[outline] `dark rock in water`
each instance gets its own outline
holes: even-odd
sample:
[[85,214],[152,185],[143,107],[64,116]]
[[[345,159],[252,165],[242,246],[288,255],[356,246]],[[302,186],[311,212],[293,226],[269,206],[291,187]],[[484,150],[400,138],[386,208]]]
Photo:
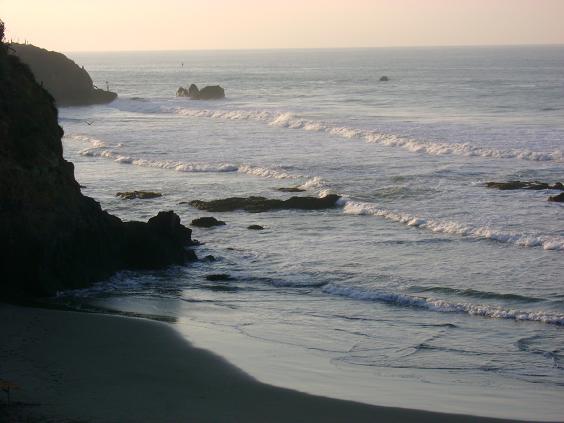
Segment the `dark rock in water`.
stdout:
[[550,196],[548,199],[548,201],[555,202],[564,202],[564,193],[560,193],[560,194],[554,196]]
[[207,86],[200,90],[198,88],[195,84],[191,84],[188,89],[183,87],[179,87],[176,93],[176,96],[183,97],[188,97],[194,100],[202,100],[221,99],[225,97],[225,92],[223,88],[219,85],[213,86]]
[[330,194],[322,198],[314,197],[292,197],[288,200],[268,199],[263,197],[253,196],[244,198],[242,197],[233,197],[224,199],[208,201],[196,200],[189,203],[192,206],[199,209],[214,212],[221,212],[232,211],[240,209],[249,212],[257,213],[273,210],[291,209],[308,210],[317,210],[335,207],[340,196],[334,194]]
[[225,92],[224,90],[221,86],[218,85],[214,86],[207,86],[200,90],[199,95],[199,99],[203,100],[220,99],[224,98],[225,96]]
[[379,81],[384,82],[385,82],[389,81],[389,77],[384,75],[385,76],[381,76],[379,80]]
[[502,190],[515,190],[519,189],[540,190],[550,189],[559,190],[564,190],[564,186],[561,182],[557,182],[552,185],[548,183],[536,181],[510,181],[506,182],[486,182],[486,187],[490,188],[494,188]]
[[157,192],[145,191],[133,191],[129,192],[120,192],[116,193],[116,196],[121,198],[124,199],[150,199],[160,197],[162,196],[162,194]]
[[36,81],[44,87],[54,98],[58,106],[68,106],[85,105],[109,103],[117,98],[117,94],[108,90],[103,90],[94,86],[92,80],[87,71],[61,53],[50,51],[28,44],[11,43],[10,47],[15,55],[19,57],[21,61],[29,66],[35,77]]
[[206,280],[211,281],[226,281],[233,280],[233,279],[230,275],[226,274],[209,274],[211,275],[206,275]]
[[195,258],[195,253],[185,248],[191,245],[191,230],[181,225],[179,217],[172,212],[162,212],[147,222],[124,222],[104,211],[96,201],[83,195],[75,178],[73,164],[63,159],[61,138],[64,132],[58,124],[57,111],[52,96],[36,82],[29,68],[14,55],[8,54],[6,45],[0,43],[0,182],[0,238],[2,242],[0,292],[2,298],[49,295],[64,289],[85,287],[110,276],[117,271],[125,269],[154,269],[173,264],[182,264]]
[[297,187],[280,187],[282,188],[277,188],[278,191],[283,192],[303,192],[307,190]]
[[190,97],[189,92],[186,88],[182,87],[179,87],[176,93],[176,96],[179,97]]
[[216,261],[216,258],[212,255],[207,255],[201,260],[205,261],[212,262]]
[[251,225],[247,227],[247,229],[252,230],[263,230],[264,228],[263,226],[254,224],[255,225]]
[[193,99],[199,99],[200,97],[200,92],[198,88],[195,84],[191,84],[189,87],[188,92],[188,96]]
[[191,226],[202,227],[210,228],[210,227],[226,225],[225,221],[220,221],[213,217],[203,217],[192,220],[191,225]]

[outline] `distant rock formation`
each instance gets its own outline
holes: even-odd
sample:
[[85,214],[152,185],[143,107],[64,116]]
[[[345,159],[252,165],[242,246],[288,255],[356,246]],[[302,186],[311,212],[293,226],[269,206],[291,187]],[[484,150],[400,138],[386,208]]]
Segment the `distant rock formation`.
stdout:
[[272,210],[294,209],[303,210],[320,210],[335,207],[340,196],[334,194],[330,194],[320,198],[304,196],[300,197],[294,196],[287,200],[269,199],[260,196],[242,197],[232,197],[223,199],[208,201],[196,200],[189,203],[192,207],[202,210],[214,212],[222,212],[238,210],[242,210],[253,213],[265,212]]
[[194,100],[202,100],[221,99],[225,97],[225,92],[223,88],[219,85],[213,86],[207,86],[200,90],[198,88],[195,84],[191,84],[188,89],[183,87],[179,87],[176,93],[176,96],[183,97],[188,97]]
[[87,71],[61,53],[46,50],[32,45],[12,43],[9,47],[14,51],[10,53],[17,55],[21,61],[29,66],[36,79],[54,98],[57,106],[70,106],[85,105],[109,103],[117,98],[117,93],[100,89],[94,86],[92,80]]
[[64,130],[58,125],[57,112],[52,96],[36,82],[29,68],[14,55],[8,53],[8,47],[0,41],[0,239],[2,243],[0,289],[0,298],[42,295],[49,295],[66,288],[81,288],[108,277],[121,269],[154,269],[195,259],[195,253],[186,247],[192,245],[191,230],[181,225],[179,217],[171,211],[161,212],[147,222],[125,222],[103,210],[96,201],[83,195],[75,178],[73,164],[64,159],[61,138]]

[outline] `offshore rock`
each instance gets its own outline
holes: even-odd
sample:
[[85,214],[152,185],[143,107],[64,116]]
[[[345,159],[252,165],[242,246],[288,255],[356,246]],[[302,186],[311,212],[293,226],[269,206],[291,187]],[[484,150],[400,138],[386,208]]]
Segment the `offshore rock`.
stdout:
[[29,66],[37,82],[43,86],[54,98],[57,106],[68,106],[85,105],[109,103],[117,98],[117,94],[108,90],[103,90],[94,86],[92,80],[87,71],[61,53],[50,51],[28,44],[11,43],[12,53],[19,57],[21,61]]
[[249,225],[247,228],[247,229],[252,230],[264,230],[264,227],[260,225],[254,224],[253,225]]
[[183,97],[188,97],[194,100],[204,100],[221,99],[225,97],[225,92],[223,88],[219,85],[213,86],[207,86],[200,90],[198,88],[195,84],[191,84],[188,89],[183,87],[179,87],[176,93],[176,96]]
[[264,212],[274,210],[292,209],[305,210],[320,210],[335,207],[337,202],[341,197],[334,194],[330,194],[322,198],[314,197],[300,197],[294,196],[287,200],[269,199],[260,196],[242,197],[232,197],[223,199],[208,201],[196,200],[189,203],[192,206],[198,209],[213,212],[224,212],[238,210],[242,210],[253,213]]
[[180,218],[172,212],[162,212],[147,222],[124,222],[104,211],[96,201],[83,195],[75,178],[73,164],[63,159],[61,138],[64,132],[58,124],[56,107],[52,96],[36,82],[30,69],[14,55],[8,54],[8,47],[0,42],[0,238],[3,244],[0,256],[0,298],[49,295],[64,289],[85,287],[110,276],[117,271],[125,269],[156,269],[172,264],[182,264],[195,258],[195,254],[186,247],[192,244],[191,231],[180,224]]

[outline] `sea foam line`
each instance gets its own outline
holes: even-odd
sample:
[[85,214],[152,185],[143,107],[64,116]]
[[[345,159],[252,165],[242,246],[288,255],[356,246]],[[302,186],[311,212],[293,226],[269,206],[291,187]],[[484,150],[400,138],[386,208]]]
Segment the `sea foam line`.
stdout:
[[263,122],[269,125],[291,129],[300,129],[308,131],[323,132],[346,139],[358,139],[371,143],[394,147],[399,147],[414,153],[424,153],[430,155],[455,155],[471,157],[475,156],[499,159],[515,159],[535,161],[549,161],[564,162],[564,153],[557,149],[551,152],[542,152],[525,149],[502,149],[474,146],[468,143],[450,143],[426,141],[392,134],[343,126],[339,126],[320,120],[312,120],[300,118],[290,112],[278,113],[266,111],[196,109],[180,108],[173,108],[169,110],[179,115],[229,120],[235,121],[248,120]]
[[377,204],[364,202],[350,201],[345,201],[344,208],[344,213],[358,215],[369,215],[381,217],[388,220],[423,229],[429,230],[436,233],[440,233],[453,234],[476,239],[485,239],[527,247],[541,247],[546,250],[564,251],[564,238],[559,236],[553,236],[535,235],[513,232],[509,232],[487,227],[483,227],[451,221],[447,221],[420,217],[405,213],[392,211],[380,208]]
[[276,169],[246,164],[242,164],[220,163],[216,164],[204,163],[188,163],[180,161],[168,160],[153,160],[138,158],[123,154],[115,150],[123,145],[110,146],[104,141],[91,137],[83,135],[66,135],[65,138],[78,141],[90,143],[90,147],[80,150],[79,154],[83,156],[107,158],[121,164],[131,164],[136,166],[175,170],[179,172],[191,172],[195,173],[202,172],[218,173],[223,172],[237,172],[259,177],[277,179],[306,180],[299,187],[305,189],[323,188],[325,185],[325,181],[318,177],[313,177],[306,175],[289,173],[282,169]]
[[493,305],[478,304],[459,302],[450,302],[440,299],[429,297],[420,297],[397,293],[393,293],[332,284],[323,286],[322,291],[329,294],[343,296],[355,299],[381,302],[401,306],[420,308],[436,312],[449,313],[462,313],[489,318],[508,319],[519,321],[534,321],[559,325],[564,325],[564,315],[546,311],[526,311],[515,309],[508,309]]

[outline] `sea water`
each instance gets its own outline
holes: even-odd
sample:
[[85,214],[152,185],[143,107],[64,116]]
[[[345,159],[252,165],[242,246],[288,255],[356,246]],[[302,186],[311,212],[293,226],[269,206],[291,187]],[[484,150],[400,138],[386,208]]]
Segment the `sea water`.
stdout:
[[[527,47],[402,48],[398,49],[69,53],[70,57],[89,71],[96,85],[119,92],[119,99],[108,105],[60,109],[65,157],[73,163],[84,193],[98,200],[106,210],[126,220],[145,220],[161,210],[175,210],[186,224],[196,217],[212,215],[228,224],[214,229],[193,228],[193,236],[204,244],[195,250],[201,258],[211,253],[216,259],[156,272],[124,272],[87,290],[63,294],[60,299],[80,305],[173,319],[177,328],[196,344],[214,350],[262,381],[313,393],[377,404],[515,418],[561,420],[564,410],[564,205],[546,201],[559,191],[541,190],[502,191],[486,188],[484,182],[516,180],[564,181],[564,46],[531,46]],[[335,209],[316,211],[289,210],[252,214],[241,211],[209,214],[190,207],[186,202],[255,195],[284,199],[294,195],[323,196],[334,192],[342,197]],[[192,83],[200,86],[220,84],[227,92],[224,100],[200,101],[174,97],[177,88]],[[121,200],[117,191],[158,190],[164,196],[149,200]],[[210,282],[205,275],[227,273],[229,281]],[[306,191],[293,195],[275,190],[282,187],[299,187]],[[265,226],[261,232],[246,229],[252,223]]]

